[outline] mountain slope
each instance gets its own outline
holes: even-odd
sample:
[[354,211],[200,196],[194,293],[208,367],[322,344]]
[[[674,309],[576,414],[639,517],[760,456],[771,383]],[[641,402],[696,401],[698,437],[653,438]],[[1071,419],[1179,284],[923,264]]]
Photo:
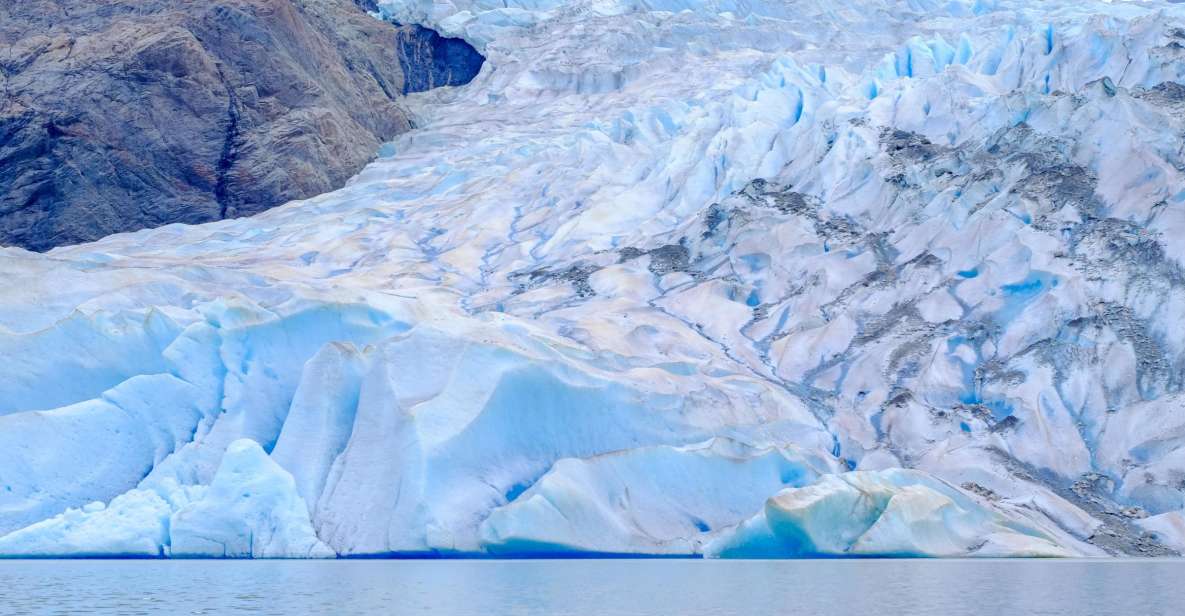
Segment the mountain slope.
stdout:
[[372,159],[381,143],[410,128],[400,96],[416,84],[444,85],[464,81],[440,82],[435,33],[381,23],[347,0],[226,0],[218,2],[52,1],[6,3],[0,10],[0,63],[4,96],[0,103],[0,244],[39,250],[97,239],[109,234],[178,222],[191,224],[256,213],[293,199],[310,197],[339,187]]

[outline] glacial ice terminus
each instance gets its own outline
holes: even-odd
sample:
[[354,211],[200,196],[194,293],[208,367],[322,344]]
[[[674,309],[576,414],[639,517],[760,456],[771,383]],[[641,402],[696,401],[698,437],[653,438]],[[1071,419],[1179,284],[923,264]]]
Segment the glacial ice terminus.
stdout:
[[[386,18],[471,42],[490,63],[469,85],[408,97],[417,125],[341,190],[238,220],[137,232],[39,255],[13,249],[0,253],[0,442],[0,553],[21,554],[217,550],[251,556],[599,553],[738,555],[1157,555],[1185,546],[1185,329],[1185,162],[1182,87],[1185,77],[1185,5],[1159,2],[819,1],[779,2],[537,2],[395,0],[377,3]],[[239,485],[270,486],[267,511],[224,503]],[[240,540],[252,528],[275,530],[260,545]],[[187,527],[209,539],[196,548]]]
[[441,79],[441,65],[471,49],[459,41],[444,46],[432,32],[419,28],[398,28],[370,16],[349,0],[305,0],[133,1],[56,0],[7,2],[0,6],[0,51],[4,96],[0,103],[0,243],[36,250],[97,239],[109,234],[178,222],[190,224],[255,213],[296,198],[305,198],[337,188],[372,159],[381,144],[410,127],[400,95],[438,85],[452,85],[473,74],[458,72],[452,81]]

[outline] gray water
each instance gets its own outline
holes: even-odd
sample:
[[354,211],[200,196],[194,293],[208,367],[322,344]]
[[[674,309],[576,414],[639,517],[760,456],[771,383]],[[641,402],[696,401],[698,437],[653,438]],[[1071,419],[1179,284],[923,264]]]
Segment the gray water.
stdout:
[[797,561],[595,560],[543,561],[60,561],[0,561],[0,614],[334,614],[431,614],[439,616],[563,615],[832,615],[1072,615],[1145,616],[1185,614],[1185,561],[929,561],[925,560]]

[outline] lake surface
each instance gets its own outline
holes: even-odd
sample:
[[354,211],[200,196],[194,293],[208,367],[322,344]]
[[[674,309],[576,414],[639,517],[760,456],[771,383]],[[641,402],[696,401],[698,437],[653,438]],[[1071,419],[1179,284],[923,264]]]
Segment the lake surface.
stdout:
[[591,560],[549,561],[392,561],[370,560],[326,561],[39,561],[0,561],[0,614],[327,614],[540,615],[731,615],[735,614],[975,616],[1018,615],[1177,615],[1185,613],[1185,560],[1018,561],[847,560],[807,561]]

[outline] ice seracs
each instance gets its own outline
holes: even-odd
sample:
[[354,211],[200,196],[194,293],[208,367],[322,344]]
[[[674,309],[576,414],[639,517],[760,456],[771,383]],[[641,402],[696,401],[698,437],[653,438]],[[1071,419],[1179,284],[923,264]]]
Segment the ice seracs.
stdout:
[[[0,547],[0,552],[150,552],[164,546],[161,521],[190,507],[187,551],[218,555],[387,555],[434,556],[547,553],[906,555],[1160,555],[1179,549],[1173,517],[1185,504],[1181,391],[1185,384],[1185,157],[1180,148],[1185,70],[1185,5],[1166,2],[879,1],[715,2],[387,0],[378,4],[389,17],[468,39],[488,58],[473,83],[410,96],[417,128],[396,140],[344,189],[252,217],[193,227],[170,226],[39,254],[0,250]],[[251,509],[214,485],[243,455],[253,469],[242,482],[283,486]],[[293,531],[260,546],[242,539],[241,531],[282,520]],[[839,502],[863,503],[860,515],[828,515]],[[226,454],[242,438],[259,447]]]

